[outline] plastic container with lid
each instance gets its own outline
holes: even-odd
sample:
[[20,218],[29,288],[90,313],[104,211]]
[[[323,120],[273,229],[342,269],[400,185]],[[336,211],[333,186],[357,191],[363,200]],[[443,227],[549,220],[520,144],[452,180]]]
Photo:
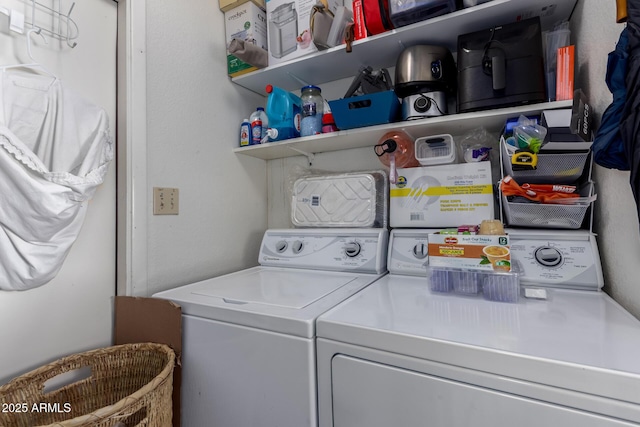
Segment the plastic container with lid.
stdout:
[[300,124],[301,100],[297,95],[272,85],[267,85],[266,90],[268,97],[266,105],[266,113],[268,118],[269,126],[268,132],[269,137],[269,141],[277,141],[300,137]]
[[416,139],[415,144],[415,156],[419,163],[424,166],[455,163],[456,159],[456,148],[452,136],[448,134],[443,134],[441,135],[429,136]]
[[312,85],[302,87],[301,91],[302,115],[300,132],[301,136],[308,136],[322,133],[322,121],[324,106],[324,101],[322,97],[320,88]]

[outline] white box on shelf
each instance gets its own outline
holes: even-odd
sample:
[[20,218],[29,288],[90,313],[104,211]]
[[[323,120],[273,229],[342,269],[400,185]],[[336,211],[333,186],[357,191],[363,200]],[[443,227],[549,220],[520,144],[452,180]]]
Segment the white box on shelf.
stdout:
[[251,1],[258,6],[263,9],[265,8],[265,0],[219,0],[219,6],[221,11],[226,12],[249,1]]
[[[317,2],[308,0],[267,0],[266,5],[269,46],[269,66],[270,66],[314,52],[318,50],[312,41],[310,26],[310,15],[312,8]],[[338,7],[343,5],[343,0],[328,0],[328,9],[335,15]]]
[[396,184],[390,185],[390,227],[421,227],[428,228],[451,227],[468,224],[477,224],[486,219],[494,219],[494,204],[491,167],[490,161],[485,162],[454,164],[398,169],[398,179]]
[[240,39],[246,43],[252,43],[256,46],[261,48],[267,50],[267,39],[266,16],[265,10],[251,1],[247,1],[239,6],[235,7],[224,13],[225,19],[225,26],[227,53],[227,62],[228,74],[233,77],[257,70],[257,67],[247,63],[229,53],[228,48],[233,38]]

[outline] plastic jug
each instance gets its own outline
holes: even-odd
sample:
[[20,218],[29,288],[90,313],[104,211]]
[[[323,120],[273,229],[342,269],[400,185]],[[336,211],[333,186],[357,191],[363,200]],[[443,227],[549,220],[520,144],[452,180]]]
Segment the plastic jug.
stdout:
[[415,157],[414,146],[414,139],[405,132],[401,131],[391,131],[386,133],[380,138],[379,143],[373,148],[381,163],[389,168],[389,181],[394,184],[397,182],[397,173],[396,168],[404,168],[421,166]]
[[266,90],[268,97],[266,105],[266,112],[269,124],[268,136],[270,142],[300,137],[301,99],[296,95],[277,87],[271,85],[267,85]]

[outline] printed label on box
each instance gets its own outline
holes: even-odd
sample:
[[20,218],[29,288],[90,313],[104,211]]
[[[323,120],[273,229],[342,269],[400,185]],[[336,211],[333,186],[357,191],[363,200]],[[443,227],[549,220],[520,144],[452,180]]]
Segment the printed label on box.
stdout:
[[508,235],[453,235],[434,233],[429,235],[428,242],[429,267],[444,267],[492,271],[511,271],[511,261]]
[[494,204],[490,162],[486,162],[457,164],[398,169],[398,181],[390,188],[390,223],[392,227],[451,227],[463,224],[477,224],[486,219],[494,219]]
[[227,55],[227,62],[228,74],[233,77],[253,71],[259,68],[245,62],[229,52],[228,49],[230,44],[233,39],[237,39],[242,40],[245,44],[250,43],[267,51],[267,39],[266,16],[265,11],[251,2],[247,2],[237,7],[225,12],[225,24]]
[[[267,28],[269,46],[269,66],[270,66],[318,51],[317,47],[313,44],[310,27],[310,16],[313,6],[318,2],[315,0],[266,0]],[[323,2],[331,13],[336,14],[338,6],[343,6],[343,0],[329,0]]]

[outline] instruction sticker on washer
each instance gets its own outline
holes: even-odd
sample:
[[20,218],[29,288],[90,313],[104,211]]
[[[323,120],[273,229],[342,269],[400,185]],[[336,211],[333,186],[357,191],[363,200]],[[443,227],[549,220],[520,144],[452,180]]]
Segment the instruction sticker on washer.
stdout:
[[494,204],[490,162],[456,164],[398,169],[398,181],[390,187],[390,223],[392,227],[425,227],[429,228],[452,227],[462,224],[477,224],[486,219],[494,219]]

